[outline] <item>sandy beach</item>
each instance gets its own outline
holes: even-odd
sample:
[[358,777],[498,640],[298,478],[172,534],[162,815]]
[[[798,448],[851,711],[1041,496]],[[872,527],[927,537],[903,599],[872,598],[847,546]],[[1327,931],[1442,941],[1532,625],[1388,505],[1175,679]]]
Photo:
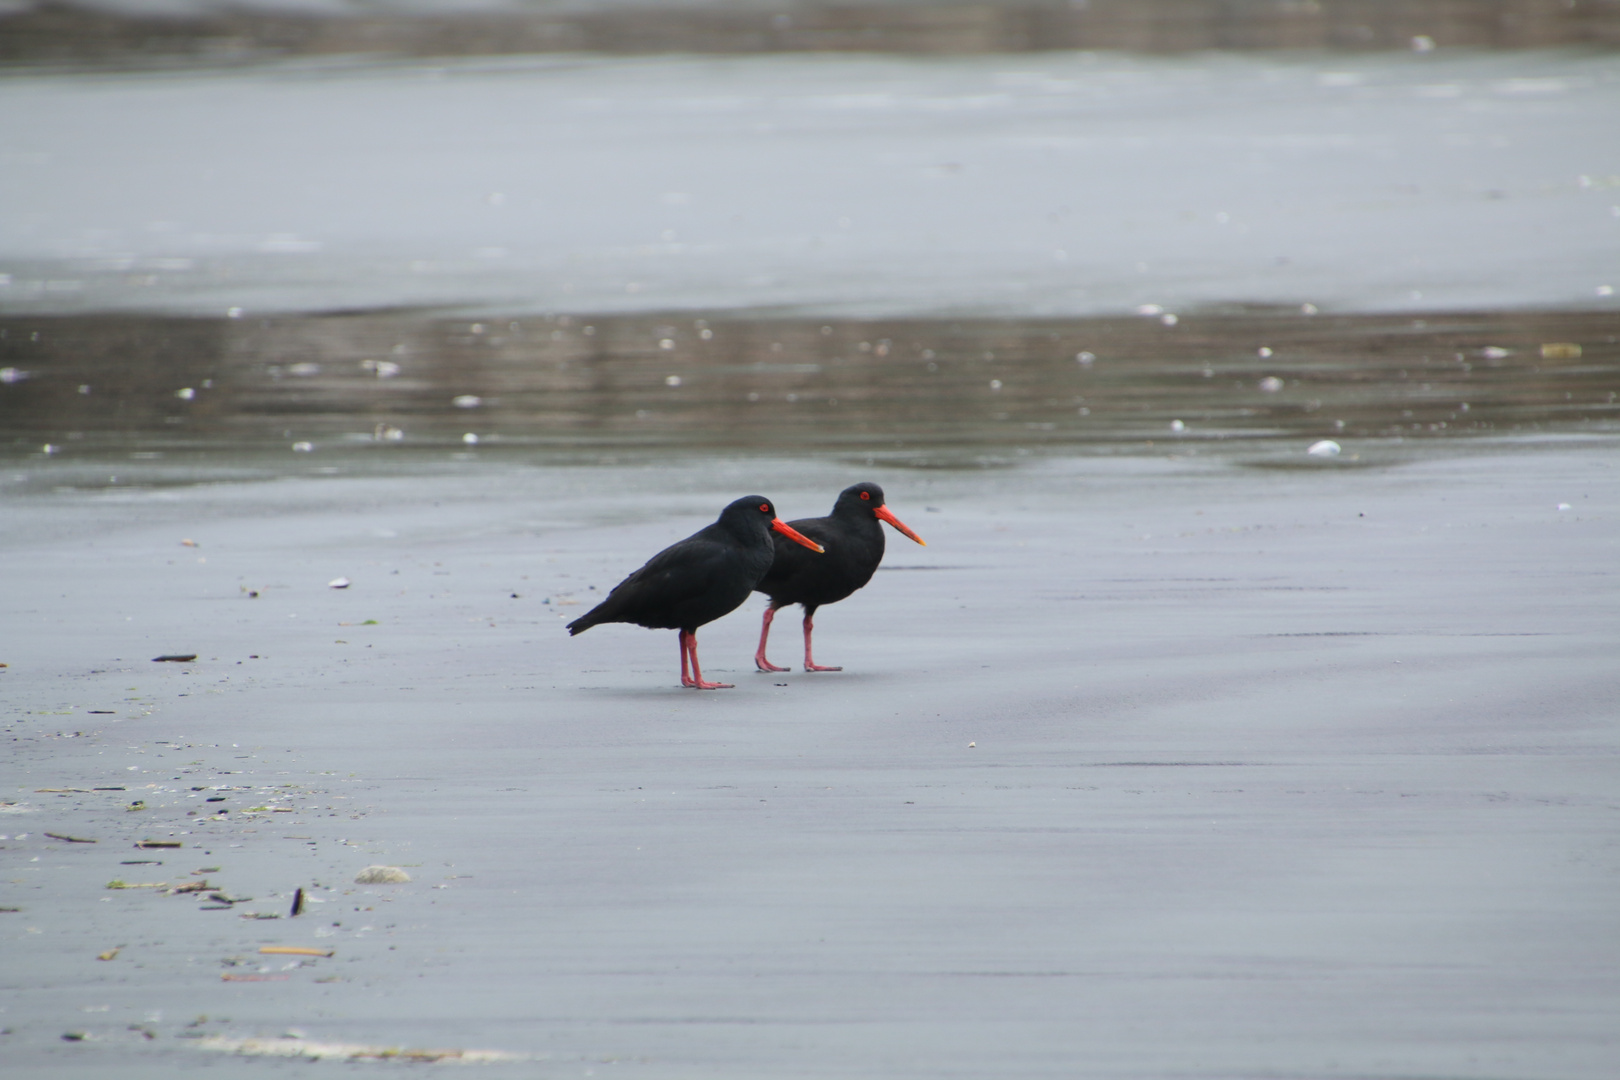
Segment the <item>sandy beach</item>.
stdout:
[[[704,523],[734,493],[765,492],[791,517],[821,513],[862,467],[830,458],[672,458],[608,467],[457,462],[374,474],[191,484],[152,468],[133,489],[72,487],[11,497],[0,529],[3,693],[4,1055],[17,1076],[277,1075],[321,1055],[485,1051],[487,1076],[1607,1077],[1615,1051],[1617,735],[1616,454],[1612,437],[1412,445],[1379,464],[1281,468],[1230,457],[1056,456],[999,469],[884,471],[890,504],[930,545],[895,538],[871,586],[817,616],[817,658],[843,673],[764,675],[751,671],[761,598],[698,634],[706,673],[738,688],[700,694],[677,687],[675,634],[608,625],[571,641],[561,625],[653,551]],[[372,864],[403,868],[409,884],[356,885]],[[794,658],[797,620],[783,613],[772,658]],[[332,956],[262,954],[265,945],[331,950]]]
[[[1332,3],[632,3],[99,0],[94,8],[0,0],[0,867],[0,1074],[7,1080],[159,1080],[462,1068],[500,1080],[619,1076],[663,1080],[1613,1080],[1620,1057],[1620,150],[1614,4]],[[681,690],[675,632],[606,624],[571,640],[563,628],[649,557],[754,492],[790,519],[825,514],[843,487],[872,480],[927,547],[896,536],[867,588],[816,615],[815,659],[842,672],[754,671],[763,596],[698,632],[704,674],[735,689]],[[779,614],[770,656],[798,666],[799,616]]]

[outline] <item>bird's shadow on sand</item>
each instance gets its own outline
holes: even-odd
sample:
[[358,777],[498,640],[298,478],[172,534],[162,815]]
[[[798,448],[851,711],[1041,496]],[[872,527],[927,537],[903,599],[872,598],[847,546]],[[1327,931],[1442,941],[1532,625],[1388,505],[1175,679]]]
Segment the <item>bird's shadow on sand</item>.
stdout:
[[576,688],[579,692],[637,701],[667,701],[678,695],[729,698],[753,696],[738,692],[757,689],[775,690],[816,685],[836,689],[839,684],[853,684],[866,688],[891,682],[892,676],[881,672],[799,672],[767,673],[755,671],[706,671],[705,678],[715,681],[727,681],[735,684],[733,689],[725,690],[699,691],[671,682],[633,686],[583,685]]

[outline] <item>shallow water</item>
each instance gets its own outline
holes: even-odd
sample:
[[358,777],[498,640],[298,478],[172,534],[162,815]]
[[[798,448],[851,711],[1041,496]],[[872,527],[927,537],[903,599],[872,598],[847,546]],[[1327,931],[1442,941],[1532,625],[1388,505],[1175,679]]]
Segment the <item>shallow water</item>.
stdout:
[[1620,61],[1611,53],[1438,51],[1425,54],[1202,54],[1178,57],[1069,53],[1005,56],[539,57],[428,63],[363,58],[147,73],[12,74],[0,79],[0,162],[7,212],[0,216],[0,311],[79,313],[116,310],[222,315],[447,305],[476,314],[767,311],[850,317],[961,315],[1067,317],[1129,313],[1146,303],[1183,313],[1234,304],[1314,304],[1326,312],[1570,308],[1620,312],[1614,255],[1620,234]]

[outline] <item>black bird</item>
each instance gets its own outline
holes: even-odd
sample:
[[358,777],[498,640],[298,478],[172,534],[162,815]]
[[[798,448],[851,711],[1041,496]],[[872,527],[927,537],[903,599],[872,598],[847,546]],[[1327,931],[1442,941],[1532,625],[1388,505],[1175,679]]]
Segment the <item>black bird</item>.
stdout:
[[678,628],[681,657],[682,685],[699,689],[728,688],[733,684],[704,682],[698,663],[695,636],[697,627],[725,615],[742,604],[773,562],[772,530],[818,554],[823,548],[777,519],[772,502],[761,496],[747,496],[729,504],[714,523],[662,551],[616,586],[600,604],[566,627],[573,636],[601,623],[626,622],[650,628]]
[[842,667],[815,665],[812,654],[813,615],[819,606],[843,600],[868,583],[884,555],[885,539],[879,521],[887,522],[916,543],[926,546],[925,542],[885,507],[882,488],[872,483],[859,483],[841,491],[830,516],[792,521],[789,527],[823,544],[827,553],[813,560],[782,540],[775,541],[775,558],[767,574],[753,587],[770,598],[755,659],[759,671],[776,672],[790,670],[770,664],[765,655],[766,643],[776,609],[796,603],[804,606],[805,671],[839,671]]

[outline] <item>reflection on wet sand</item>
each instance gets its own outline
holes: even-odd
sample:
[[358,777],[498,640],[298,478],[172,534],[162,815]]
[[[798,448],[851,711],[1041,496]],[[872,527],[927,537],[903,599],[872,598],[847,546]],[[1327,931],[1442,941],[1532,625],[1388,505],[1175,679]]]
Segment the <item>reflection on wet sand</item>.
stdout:
[[1389,440],[1549,430],[1612,431],[1620,406],[1620,346],[1612,316],[1572,313],[1399,316],[1307,314],[1292,310],[1178,317],[1156,312],[1112,319],[1007,321],[962,319],[836,321],[711,314],[468,320],[400,312],[223,320],[134,316],[0,318],[0,432],[7,455],[154,454],[191,449],[322,453],[376,447],[576,453],[666,449],[749,450],[784,448],[875,455],[892,464],[966,464],[987,451],[1177,447],[1190,454],[1220,443],[1289,439]]

